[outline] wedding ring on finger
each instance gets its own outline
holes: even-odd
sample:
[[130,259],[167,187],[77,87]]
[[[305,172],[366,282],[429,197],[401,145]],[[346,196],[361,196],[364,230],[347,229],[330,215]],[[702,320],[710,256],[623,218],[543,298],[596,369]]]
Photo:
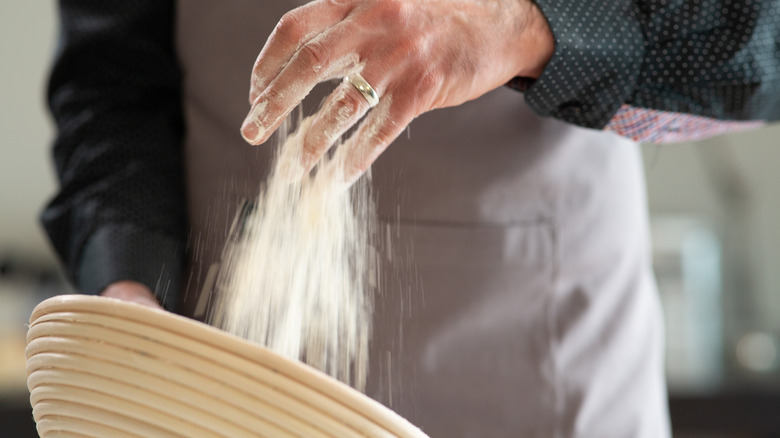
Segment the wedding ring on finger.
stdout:
[[358,73],[353,73],[344,78],[345,81],[347,81],[357,89],[364,97],[372,109],[375,106],[379,103],[379,96],[370,84]]

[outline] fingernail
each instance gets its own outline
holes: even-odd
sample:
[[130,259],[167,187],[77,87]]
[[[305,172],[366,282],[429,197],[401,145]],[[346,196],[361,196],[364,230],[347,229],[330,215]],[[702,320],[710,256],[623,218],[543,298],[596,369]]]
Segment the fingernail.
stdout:
[[241,131],[242,137],[248,142],[252,144],[256,144],[265,137],[266,130],[261,121],[264,115],[267,104],[267,102],[260,102],[253,106],[252,108],[242,124]]

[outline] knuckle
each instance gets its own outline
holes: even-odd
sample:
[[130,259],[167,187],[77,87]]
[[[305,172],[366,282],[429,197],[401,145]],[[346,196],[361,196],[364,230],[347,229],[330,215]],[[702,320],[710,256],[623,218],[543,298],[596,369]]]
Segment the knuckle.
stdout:
[[396,136],[396,124],[394,120],[388,119],[374,127],[370,135],[370,142],[374,144],[374,147],[382,149],[391,142],[393,141]]
[[276,27],[275,32],[276,37],[286,42],[296,42],[304,38],[305,34],[305,22],[301,14],[297,10],[293,10],[282,16]]
[[397,0],[382,0],[378,2],[377,8],[380,16],[383,22],[395,22],[406,23],[412,13],[412,7],[408,2]]
[[266,110],[274,110],[278,108],[278,103],[283,99],[283,94],[277,87],[271,86],[266,90],[264,99],[267,103],[268,101]]
[[328,137],[323,131],[318,133],[308,133],[304,141],[302,149],[303,161],[307,162],[311,162],[315,160],[319,157],[324,154],[328,147]]
[[274,122],[276,117],[279,117],[280,114],[284,114],[289,110],[285,107],[288,103],[289,95],[285,101],[285,93],[281,90],[272,87],[267,89],[264,94],[265,107],[260,122],[264,124],[270,124]]
[[380,127],[375,136],[376,141],[381,145],[385,145],[391,142],[395,137],[395,130],[393,126],[389,125],[384,125]]
[[362,111],[367,104],[365,97],[360,92],[350,85],[348,90],[342,95],[338,101],[338,106],[341,108],[345,108],[349,115],[353,115]]
[[439,87],[442,82],[442,75],[439,71],[435,70],[425,70],[421,75],[418,81],[419,85],[419,90],[423,92],[429,92]]
[[327,45],[317,41],[310,41],[302,46],[299,52],[299,60],[306,65],[320,67],[328,60],[328,55],[329,53]]
[[431,108],[433,96],[438,95],[443,79],[443,75],[439,72],[434,70],[427,69],[414,73],[408,74],[406,79],[394,94],[406,104],[403,106],[414,108],[418,111],[423,112]]

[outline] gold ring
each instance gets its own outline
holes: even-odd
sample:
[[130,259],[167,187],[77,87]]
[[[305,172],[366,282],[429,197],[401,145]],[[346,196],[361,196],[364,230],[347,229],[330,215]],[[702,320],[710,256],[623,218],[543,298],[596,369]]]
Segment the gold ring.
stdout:
[[358,73],[354,73],[347,76],[344,80],[352,84],[364,97],[367,101],[371,109],[379,103],[379,96],[370,84]]

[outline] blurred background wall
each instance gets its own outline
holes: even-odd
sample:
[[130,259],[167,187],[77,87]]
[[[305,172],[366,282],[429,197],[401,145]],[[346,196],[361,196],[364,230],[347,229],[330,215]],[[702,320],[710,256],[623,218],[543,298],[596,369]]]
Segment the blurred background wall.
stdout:
[[44,95],[45,79],[56,41],[55,9],[53,1],[9,1],[0,3],[0,128],[0,436],[26,437],[30,436],[31,413],[28,407],[24,353],[25,324],[33,307],[39,300],[60,290],[65,290],[57,270],[57,263],[36,220],[42,205],[54,192],[55,180],[48,149],[54,129],[45,110]]
[[54,129],[45,110],[44,87],[49,62],[55,49],[56,32],[54,3],[45,1],[11,1],[0,3],[0,109],[0,436],[29,437],[31,413],[28,407],[24,353],[25,324],[34,305],[41,299],[66,289],[57,270],[57,263],[36,220],[42,205],[54,192],[55,180],[48,149]]
[[49,248],[41,232],[36,220],[42,202],[53,193],[55,181],[48,150],[53,131],[48,114],[45,110],[44,89],[49,63],[55,48],[56,39],[55,10],[52,2],[42,1],[0,2],[0,55],[3,59],[0,108],[0,132],[2,136],[2,145],[0,151],[0,201],[0,244],[3,252],[16,251],[40,259],[51,259]]
[[[678,437],[738,437],[780,436],[780,381],[778,356],[780,331],[780,183],[780,125],[751,132],[724,136],[695,144],[643,145],[653,231],[655,267],[666,314],[667,328],[667,366],[674,422]],[[52,294],[67,290],[37,219],[42,207],[54,192],[54,169],[48,152],[54,129],[45,108],[45,80],[56,43],[55,2],[40,1],[0,1],[0,58],[2,65],[0,87],[0,430],[0,436],[33,436],[25,380],[23,348],[26,319],[35,303]]]
[[[715,342],[720,353],[709,358],[709,362],[692,367],[701,371],[682,379],[672,379],[673,386],[692,388],[712,385],[719,379],[740,376],[749,381],[775,375],[778,365],[777,339],[780,334],[780,193],[780,172],[776,169],[780,159],[780,126],[776,125],[756,131],[719,137],[696,144],[643,145],[646,168],[656,261],[655,269],[666,307],[669,346],[687,347],[688,352],[703,351],[703,343]],[[677,361],[681,368],[668,370],[672,377],[686,377],[681,352],[668,358],[670,363]],[[697,323],[702,325],[702,338],[685,340]],[[679,249],[678,270],[675,274],[673,249]],[[705,367],[709,377],[704,380]],[[704,333],[711,329],[719,332]]]

